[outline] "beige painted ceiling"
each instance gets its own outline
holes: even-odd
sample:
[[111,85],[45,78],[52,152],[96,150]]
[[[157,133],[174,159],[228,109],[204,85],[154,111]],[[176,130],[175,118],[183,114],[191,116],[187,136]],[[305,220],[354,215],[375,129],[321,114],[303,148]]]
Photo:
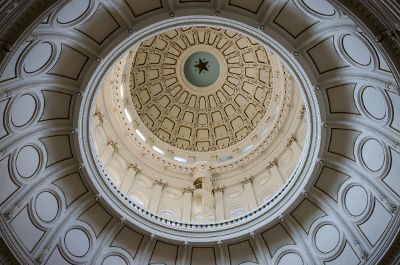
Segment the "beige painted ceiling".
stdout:
[[[128,199],[150,212],[172,220],[188,222],[213,222],[231,219],[252,211],[275,197],[297,169],[309,133],[305,103],[297,83],[282,58],[272,52],[264,45],[236,31],[207,26],[197,27],[174,28],[148,38],[128,49],[112,66],[102,81],[102,88],[97,98],[92,120],[93,128],[92,133],[97,155],[108,174],[102,178],[110,179],[109,184],[123,193],[122,201]],[[197,51],[206,51],[220,59],[220,80],[205,88],[194,87],[184,79],[183,68],[186,58]],[[196,212],[196,197],[190,193],[196,190],[194,182],[205,164],[211,186],[209,192],[212,211],[220,211],[218,217],[210,217],[206,220],[195,220],[194,213],[190,216],[191,211]],[[155,191],[152,183],[162,184],[164,189]],[[212,198],[216,190],[222,190],[220,199]],[[246,191],[249,182],[255,182],[251,190]],[[155,204],[154,193],[161,193]],[[185,142],[191,145],[181,145]],[[222,142],[227,144],[217,145]]]
[[[288,265],[299,264],[357,265],[362,264],[398,264],[400,260],[398,238],[400,227],[400,186],[399,177],[400,153],[400,106],[399,91],[400,71],[398,31],[400,8],[396,1],[324,0],[179,0],[94,0],[52,1],[42,0],[22,1],[4,0],[0,9],[0,229],[2,240],[21,264],[71,265],[78,264],[126,265],[131,264],[213,264],[217,265],[264,264]],[[310,119],[319,120],[316,137],[321,144],[311,148],[317,155],[305,172],[304,185],[293,187],[292,197],[284,196],[266,219],[257,219],[262,211],[244,215],[235,222],[226,221],[221,225],[186,226],[121,202],[125,196],[108,184],[107,172],[95,155],[88,126],[95,122],[88,106],[95,106],[95,91],[99,96],[101,87],[91,82],[111,62],[123,54],[115,54],[115,48],[136,37],[146,26],[158,28],[174,21],[188,22],[188,14],[198,21],[205,17],[225,23],[226,19],[242,23],[249,30],[270,36],[292,64],[297,66],[312,100],[319,106],[319,112],[310,114]],[[139,142],[133,130],[132,143],[142,151],[136,154],[147,163],[153,158],[172,168],[161,172],[164,176],[181,181],[190,168],[189,163],[175,163],[169,154],[164,159],[151,151],[151,141]],[[111,97],[102,101],[112,103],[116,112],[113,120],[104,120],[103,124],[124,120],[122,124],[145,132],[144,124],[128,124],[123,116],[124,107],[135,109],[121,100],[119,107]],[[226,147],[236,158],[216,168],[222,175],[239,167],[248,173],[240,164],[256,154],[256,149],[243,156]],[[163,199],[184,197],[183,192],[177,192],[167,186],[162,189]],[[148,186],[150,195],[163,186],[139,177],[141,185]],[[124,145],[117,138],[117,155],[125,153]],[[242,195],[242,189],[223,192]],[[186,150],[170,148],[183,156]],[[259,162],[267,168],[271,159]],[[7,248],[1,245],[0,260]],[[252,187],[257,188],[261,182],[253,182]],[[113,144],[102,146],[114,150]]]
[[[193,27],[195,28],[175,29],[162,33],[147,40],[139,46],[131,71],[130,88],[135,108],[145,125],[160,139],[174,146],[191,151],[207,151],[226,148],[245,138],[252,131],[257,127],[267,111],[271,112],[273,108],[272,97],[275,89],[285,89],[276,86],[268,49],[254,40],[234,31],[208,27]],[[209,51],[222,59],[220,76],[223,80],[215,83],[206,89],[195,89],[185,82],[181,69],[185,59],[185,53],[189,51]]]

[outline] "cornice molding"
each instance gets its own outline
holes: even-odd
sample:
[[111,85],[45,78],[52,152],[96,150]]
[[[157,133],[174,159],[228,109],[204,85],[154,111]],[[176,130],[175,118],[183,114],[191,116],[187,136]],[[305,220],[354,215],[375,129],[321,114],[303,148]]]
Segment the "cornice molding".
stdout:
[[54,0],[37,0],[27,1],[17,0],[15,1],[9,1],[4,5],[8,7],[2,10],[1,9],[0,17],[5,18],[1,21],[0,34],[0,62],[3,61],[19,40],[23,40],[29,30],[28,29],[37,24],[37,20],[43,19],[44,15],[48,14],[47,10],[51,9],[60,4],[62,1]]
[[[379,50],[383,53],[386,59],[390,58],[389,63],[393,72],[393,73],[397,80],[397,87],[399,87],[399,74],[400,70],[399,63],[399,49],[398,38],[396,42],[397,32],[392,30],[392,27],[384,26],[388,23],[383,19],[386,13],[380,15],[375,13],[379,13],[381,9],[379,5],[379,1],[349,1],[345,0],[335,1],[331,2],[343,3],[340,7],[341,10],[345,10],[349,16],[355,19],[357,23],[363,30],[368,31],[369,27],[377,29],[370,32],[382,33],[377,35],[371,33],[370,38],[372,40],[377,36],[377,40],[381,40],[381,45]],[[380,259],[382,258],[382,264],[395,264],[399,263],[399,250],[400,246],[398,237],[394,240],[396,232],[399,226],[397,222],[389,225],[388,233],[384,233],[383,237],[387,239],[386,241],[380,241],[379,244],[370,249],[369,258],[371,258],[365,262],[368,264],[377,264]],[[328,155],[320,158],[329,161],[336,165],[336,169],[344,171],[350,174],[353,181],[359,185],[364,185],[371,189],[371,197],[378,194],[375,190],[374,186],[375,182],[373,182],[376,178],[368,179],[370,171],[366,171],[365,167],[340,163],[339,159],[335,159]],[[14,154],[12,153],[22,148],[22,144],[16,142],[17,137],[21,138],[25,137],[28,133],[36,137],[43,136],[40,131],[48,131],[55,128],[46,125],[46,123],[43,123],[37,127],[37,123],[34,130],[28,126],[23,133],[20,132],[10,137],[11,139],[6,139],[4,146],[7,146],[2,149],[2,156],[9,154],[7,153]],[[297,248],[292,253],[298,256],[296,251],[299,249],[306,249],[306,256],[311,248],[312,251],[314,245],[310,242],[308,242],[308,238],[304,237],[302,238],[303,235],[299,232],[301,228],[293,222],[291,222],[292,217],[290,211],[294,209],[289,209],[281,214],[286,218],[282,222],[285,229],[287,228],[290,233],[298,228],[295,239],[300,238]],[[22,243],[16,239],[15,239],[13,234],[9,234],[8,232],[12,232],[8,227],[4,226],[2,220],[1,231],[11,249],[15,250],[16,256],[27,264],[35,259],[30,259],[31,257],[35,258],[33,254],[27,253],[19,252],[23,247]],[[379,123],[374,123],[372,127],[376,125],[376,128],[369,129],[368,127],[371,123],[367,120],[365,124],[361,124],[364,120],[358,124],[356,119],[351,119],[339,122],[346,123],[349,128],[364,128],[366,132],[375,133],[375,135],[382,135],[382,138],[385,138],[388,143],[390,136],[384,135],[387,133],[386,129],[379,128]],[[156,236],[152,234],[151,239],[145,238],[144,241],[145,245],[140,249],[146,249],[146,252],[140,254],[138,263],[143,264],[148,262],[151,256],[150,252],[152,251],[159,237],[162,239],[163,231]],[[222,255],[221,262],[222,264],[230,258],[227,243],[223,237],[222,239],[217,242],[218,246],[217,251],[222,250],[216,254],[218,255]],[[18,194],[6,202],[13,205],[19,200],[22,200],[24,203],[29,201],[28,198],[32,198],[31,193],[26,192],[24,188],[24,192]],[[334,217],[335,215],[331,213],[332,208],[336,209],[337,206],[331,207],[329,205],[319,204],[322,210],[326,211],[333,221],[340,219],[347,221],[344,216],[340,216]],[[325,125],[327,126],[322,129],[325,135],[331,131],[333,125],[341,126],[338,121],[335,125],[334,121],[326,121]],[[72,221],[84,212],[81,210],[88,205],[80,204],[81,209],[74,209],[76,210],[74,215],[68,215],[69,220],[64,221]],[[90,259],[88,264],[100,264],[103,257],[100,255],[92,255],[97,257]],[[51,234],[51,240],[55,240],[52,243],[61,242],[61,235],[59,234]],[[6,96],[9,97],[19,96],[18,93],[20,92],[19,87],[11,90],[12,94]],[[107,204],[105,197],[98,196],[98,201],[105,205]],[[272,259],[276,262],[277,257],[270,257],[267,249],[265,252],[266,259]],[[38,177],[43,177],[52,176],[55,174],[47,174],[52,171],[45,171],[44,174]],[[87,202],[91,204],[94,202],[88,201],[93,199],[93,194],[89,194],[87,197]],[[79,166],[71,163],[67,161],[65,165],[71,166],[72,169]],[[81,165],[79,167],[80,173],[85,172],[87,164],[80,164],[85,166],[83,170]],[[29,24],[18,25],[22,28],[23,27],[27,28],[30,27],[29,20],[25,21]],[[3,60],[6,53],[2,49],[0,56],[0,60]],[[21,33],[17,38],[17,42],[23,39],[25,35]],[[320,168],[329,164],[321,161],[320,166],[315,166]],[[317,93],[325,93],[324,88],[327,88],[321,84],[321,91]],[[34,1],[26,1],[27,6],[32,4],[33,6]],[[262,249],[266,249],[265,243],[261,241]],[[373,8],[366,8],[364,7],[369,6],[375,5],[375,12]],[[318,257],[314,256],[309,259],[316,261]],[[162,222],[158,222],[153,226],[161,226]],[[355,230],[344,232],[347,234],[352,234]],[[256,233],[256,238],[260,236],[257,232],[262,232],[259,230],[254,232]],[[178,242],[180,238],[176,237],[172,239]],[[102,235],[102,239],[106,236],[111,236],[111,234]],[[95,190],[96,183],[90,187]],[[224,14],[225,10],[223,10],[217,15]],[[306,187],[305,189],[311,190],[314,189],[311,187]],[[104,252],[110,251],[109,249],[103,248]],[[398,212],[394,217],[398,220]],[[43,245],[40,245],[41,251],[43,250]],[[11,214],[13,215],[17,215],[16,211]],[[393,133],[394,137],[398,137],[398,135]],[[302,53],[300,53],[299,58],[302,58]],[[125,217],[120,219],[125,222]],[[387,251],[386,256],[382,257],[386,251]],[[369,21],[363,24],[363,20]],[[339,206],[337,210],[343,210]],[[186,247],[188,241],[184,241]],[[280,257],[282,257],[283,253],[279,253]],[[390,85],[396,86],[395,82]],[[398,150],[397,144],[394,149]],[[373,178],[376,175],[370,174]],[[359,10],[360,15],[356,15]],[[383,88],[389,90],[387,86]],[[349,242],[349,244],[353,244],[355,242]],[[18,35],[20,33],[17,32],[14,34]],[[385,1],[385,3],[390,3],[389,1]],[[37,14],[40,16],[46,14]],[[192,245],[193,241],[188,244]],[[358,176],[362,174],[362,178]],[[104,233],[108,233],[107,229]],[[244,233],[248,233],[247,229]],[[100,252],[96,252],[96,254],[100,254]],[[214,246],[217,243],[213,242]],[[355,251],[360,252],[360,249]],[[364,78],[368,81],[370,79]],[[288,226],[285,222],[290,224]],[[61,4],[61,1],[57,2]],[[259,27],[264,30],[264,25],[263,28]],[[30,32],[29,30],[24,32]],[[390,94],[392,91],[388,91]],[[386,208],[386,202],[384,202]],[[268,230],[268,227],[264,228]],[[48,178],[44,180],[49,180]],[[307,197],[306,194],[303,195]],[[177,245],[182,246],[177,243]],[[95,262],[90,262],[94,260]],[[9,4],[11,1],[8,1]],[[64,222],[65,225],[67,222]],[[351,123],[355,121],[355,123]]]
[[380,263],[380,265],[396,265],[400,264],[400,237],[399,234],[391,246],[388,251],[383,258]]
[[3,265],[19,265],[19,264],[12,253],[7,246],[4,241],[3,238],[0,237],[0,264]]

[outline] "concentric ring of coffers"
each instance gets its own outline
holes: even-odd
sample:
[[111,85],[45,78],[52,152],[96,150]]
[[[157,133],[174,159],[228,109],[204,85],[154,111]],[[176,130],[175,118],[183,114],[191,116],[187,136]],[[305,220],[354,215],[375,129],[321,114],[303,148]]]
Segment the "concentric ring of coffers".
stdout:
[[[267,51],[264,46],[254,40],[234,31],[219,28],[203,27],[190,27],[170,30],[152,37],[141,43],[136,52],[130,75],[130,90],[135,110],[146,127],[161,140],[175,147],[193,152],[207,152],[227,148],[247,137],[260,123],[268,112],[276,111],[271,109],[274,99],[272,94],[280,87],[275,84],[275,75],[272,71],[273,65],[271,56]],[[194,76],[205,82],[213,70],[208,71],[207,66],[218,68],[211,64],[212,57],[216,58],[214,64],[218,64],[219,78],[204,88],[200,89],[188,81],[183,69],[191,55],[200,52],[211,55],[209,59],[198,57],[194,61],[207,63],[203,72],[197,71],[195,63],[192,68]]]

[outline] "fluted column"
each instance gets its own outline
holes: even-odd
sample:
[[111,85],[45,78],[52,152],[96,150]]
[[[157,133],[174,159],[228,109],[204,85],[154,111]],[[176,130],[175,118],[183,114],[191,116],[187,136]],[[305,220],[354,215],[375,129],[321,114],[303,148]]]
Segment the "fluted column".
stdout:
[[99,112],[97,112],[92,116],[97,117],[92,119],[93,129],[97,128],[100,124],[102,124],[104,120],[103,119],[103,115]]
[[223,200],[223,188],[218,186],[213,188],[215,205],[216,217],[216,221],[223,221],[225,218],[225,212]]
[[188,187],[184,189],[183,198],[183,204],[182,221],[185,222],[190,222],[191,220],[191,214],[192,194],[194,190],[192,187]]
[[134,164],[130,164],[128,167],[127,172],[124,177],[119,188],[120,190],[123,194],[127,194],[130,189],[135,178],[137,173],[139,172],[139,169]]
[[117,151],[118,149],[117,143],[111,140],[107,143],[107,144],[106,148],[105,148],[100,157],[104,165],[108,165],[107,164],[112,157],[113,153]]
[[300,155],[302,151],[302,150],[297,141],[295,137],[291,137],[288,142],[287,147],[291,148],[291,149],[295,155]]
[[157,213],[162,193],[163,188],[166,186],[166,182],[164,182],[161,180],[156,180],[154,184],[152,195],[149,206],[149,209],[147,209],[151,212]]
[[257,207],[257,204],[254,192],[252,185],[252,179],[250,178],[246,178],[242,181],[243,187],[244,185],[245,194],[247,201],[251,210]]
[[267,169],[269,169],[271,174],[272,178],[280,180],[282,185],[286,182],[280,172],[278,168],[277,162],[275,160],[268,165]]

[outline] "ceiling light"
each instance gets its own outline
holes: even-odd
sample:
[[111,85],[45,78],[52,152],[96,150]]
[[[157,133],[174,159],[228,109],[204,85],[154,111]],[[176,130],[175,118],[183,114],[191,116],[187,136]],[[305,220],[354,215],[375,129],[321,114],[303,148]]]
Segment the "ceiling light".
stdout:
[[242,151],[243,154],[245,154],[253,148],[253,144],[249,144],[249,145],[245,147]]
[[122,99],[124,96],[124,88],[122,83],[120,86],[120,95]]
[[181,157],[175,156],[172,158],[176,161],[184,163],[187,163],[187,160]]
[[265,128],[262,133],[260,137],[262,139],[264,139],[267,135],[268,134],[269,128]]
[[163,155],[166,153],[161,149],[155,146],[151,147],[154,148],[152,149]]
[[126,117],[130,123],[132,122],[132,118],[127,109],[125,108],[124,110]]
[[146,139],[142,133],[137,129],[135,130],[137,135],[144,141],[146,141]]
[[226,155],[222,157],[218,160],[221,162],[224,162],[229,160],[233,158],[233,156],[231,155]]

